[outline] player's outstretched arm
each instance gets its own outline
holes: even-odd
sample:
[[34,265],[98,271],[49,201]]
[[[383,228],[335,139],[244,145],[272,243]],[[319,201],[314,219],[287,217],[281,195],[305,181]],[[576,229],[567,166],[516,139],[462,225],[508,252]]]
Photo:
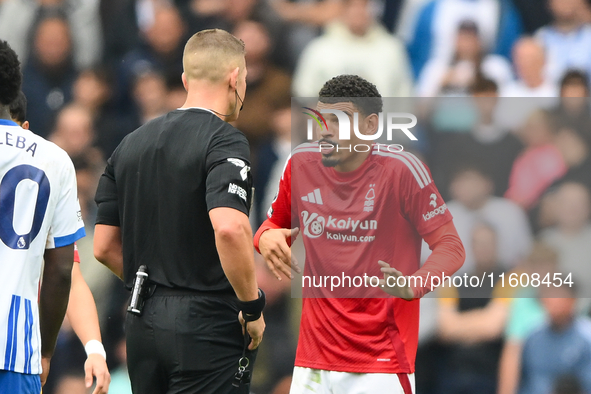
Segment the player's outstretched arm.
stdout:
[[106,355],[103,347],[101,343],[101,336],[97,311],[95,302],[92,294],[87,284],[82,275],[79,264],[75,263],[72,268],[72,274],[70,296],[67,312],[67,316],[74,331],[85,347],[87,354],[87,359],[84,366],[85,372],[85,383],[87,388],[91,387],[93,382],[93,377],[96,378],[96,387],[92,394],[107,394],[110,382],[110,376],[106,362]]
[[462,242],[452,221],[449,221],[430,233],[424,235],[424,239],[427,243],[432,251],[432,253],[420,269],[412,275],[417,276],[422,278],[423,286],[412,288],[416,298],[420,298],[435,288],[430,287],[432,282],[428,281],[428,277],[439,277],[443,274],[447,276],[451,276],[462,267],[465,259],[465,251]]
[[44,384],[49,372],[49,362],[54,352],[56,344],[57,337],[67,309],[71,283],[71,274],[74,252],[74,244],[52,249],[46,249],[44,256],[45,264],[43,274],[39,305],[41,340],[41,353],[43,360],[43,372],[41,376],[41,382]]
[[116,226],[100,224],[96,224],[94,235],[94,255],[96,259],[107,267],[118,277],[123,280],[123,259],[121,233],[120,227]]
[[[260,296],[255,274],[254,253],[252,249],[252,232],[248,218],[243,212],[232,208],[220,207],[209,210],[209,214],[215,234],[216,246],[222,267],[239,300],[245,302],[257,300]],[[248,349],[255,349],[260,344],[265,327],[263,315],[257,320],[248,322],[247,329],[252,339]]]
[[297,273],[301,272],[297,261],[291,252],[290,245],[296,239],[299,232],[299,228],[290,229],[275,228],[269,220],[266,220],[256,233],[255,238],[255,246],[259,252],[263,257],[269,268],[280,281],[282,272],[289,279],[293,278],[291,271],[292,267]]

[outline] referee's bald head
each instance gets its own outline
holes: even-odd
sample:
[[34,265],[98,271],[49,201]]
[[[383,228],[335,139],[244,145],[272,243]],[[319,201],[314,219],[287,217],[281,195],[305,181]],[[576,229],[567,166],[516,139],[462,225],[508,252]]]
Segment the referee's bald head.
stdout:
[[193,80],[204,80],[213,83],[219,83],[223,81],[229,73],[239,66],[241,73],[245,67],[245,49],[244,42],[226,31],[221,29],[209,29],[200,31],[195,34],[190,38],[185,46],[183,57],[183,66],[185,75],[188,81]]

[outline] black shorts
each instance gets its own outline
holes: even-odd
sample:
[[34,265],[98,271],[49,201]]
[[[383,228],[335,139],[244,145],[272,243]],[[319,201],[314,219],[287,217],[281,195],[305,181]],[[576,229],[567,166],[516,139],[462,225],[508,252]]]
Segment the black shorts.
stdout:
[[[217,394],[249,394],[249,386],[241,385],[238,389],[232,386],[233,378],[238,369],[238,361],[242,355],[244,339],[238,317],[239,312],[235,303],[236,297],[231,297],[187,294],[175,295],[157,290],[155,294],[145,302],[142,316],[137,316],[128,312],[126,322],[127,358],[128,370],[134,394],[178,394],[182,393]],[[248,370],[252,370],[257,353],[246,350],[250,363]]]

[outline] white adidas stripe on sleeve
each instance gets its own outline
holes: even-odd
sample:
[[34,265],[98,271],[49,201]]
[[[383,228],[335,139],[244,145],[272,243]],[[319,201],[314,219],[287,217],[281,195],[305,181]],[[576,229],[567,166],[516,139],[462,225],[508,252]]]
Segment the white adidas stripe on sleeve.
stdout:
[[403,162],[411,172],[422,190],[425,186],[430,183],[429,177],[425,182],[425,176],[419,166],[415,163],[410,163],[412,159],[408,159],[404,156],[397,153],[385,152],[377,151],[373,151],[372,154],[381,156],[394,158],[399,160]]

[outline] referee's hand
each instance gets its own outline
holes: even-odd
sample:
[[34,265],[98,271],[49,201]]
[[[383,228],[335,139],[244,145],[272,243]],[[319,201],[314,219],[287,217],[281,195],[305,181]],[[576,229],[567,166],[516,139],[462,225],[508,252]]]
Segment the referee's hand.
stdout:
[[259,249],[261,254],[264,258],[269,268],[278,280],[281,280],[281,272],[289,279],[294,279],[291,271],[292,267],[297,273],[301,273],[298,263],[294,256],[292,255],[291,250],[288,244],[288,238],[293,243],[299,233],[299,228],[292,229],[270,229],[263,232],[260,237],[259,242]]
[[[266,325],[264,319],[262,312],[261,317],[257,320],[248,322],[246,326],[249,334],[251,338],[251,341],[248,347],[249,350],[254,350],[260,345]],[[239,320],[243,328],[243,335],[244,333],[244,328],[245,322],[242,316],[242,312],[239,312]]]

